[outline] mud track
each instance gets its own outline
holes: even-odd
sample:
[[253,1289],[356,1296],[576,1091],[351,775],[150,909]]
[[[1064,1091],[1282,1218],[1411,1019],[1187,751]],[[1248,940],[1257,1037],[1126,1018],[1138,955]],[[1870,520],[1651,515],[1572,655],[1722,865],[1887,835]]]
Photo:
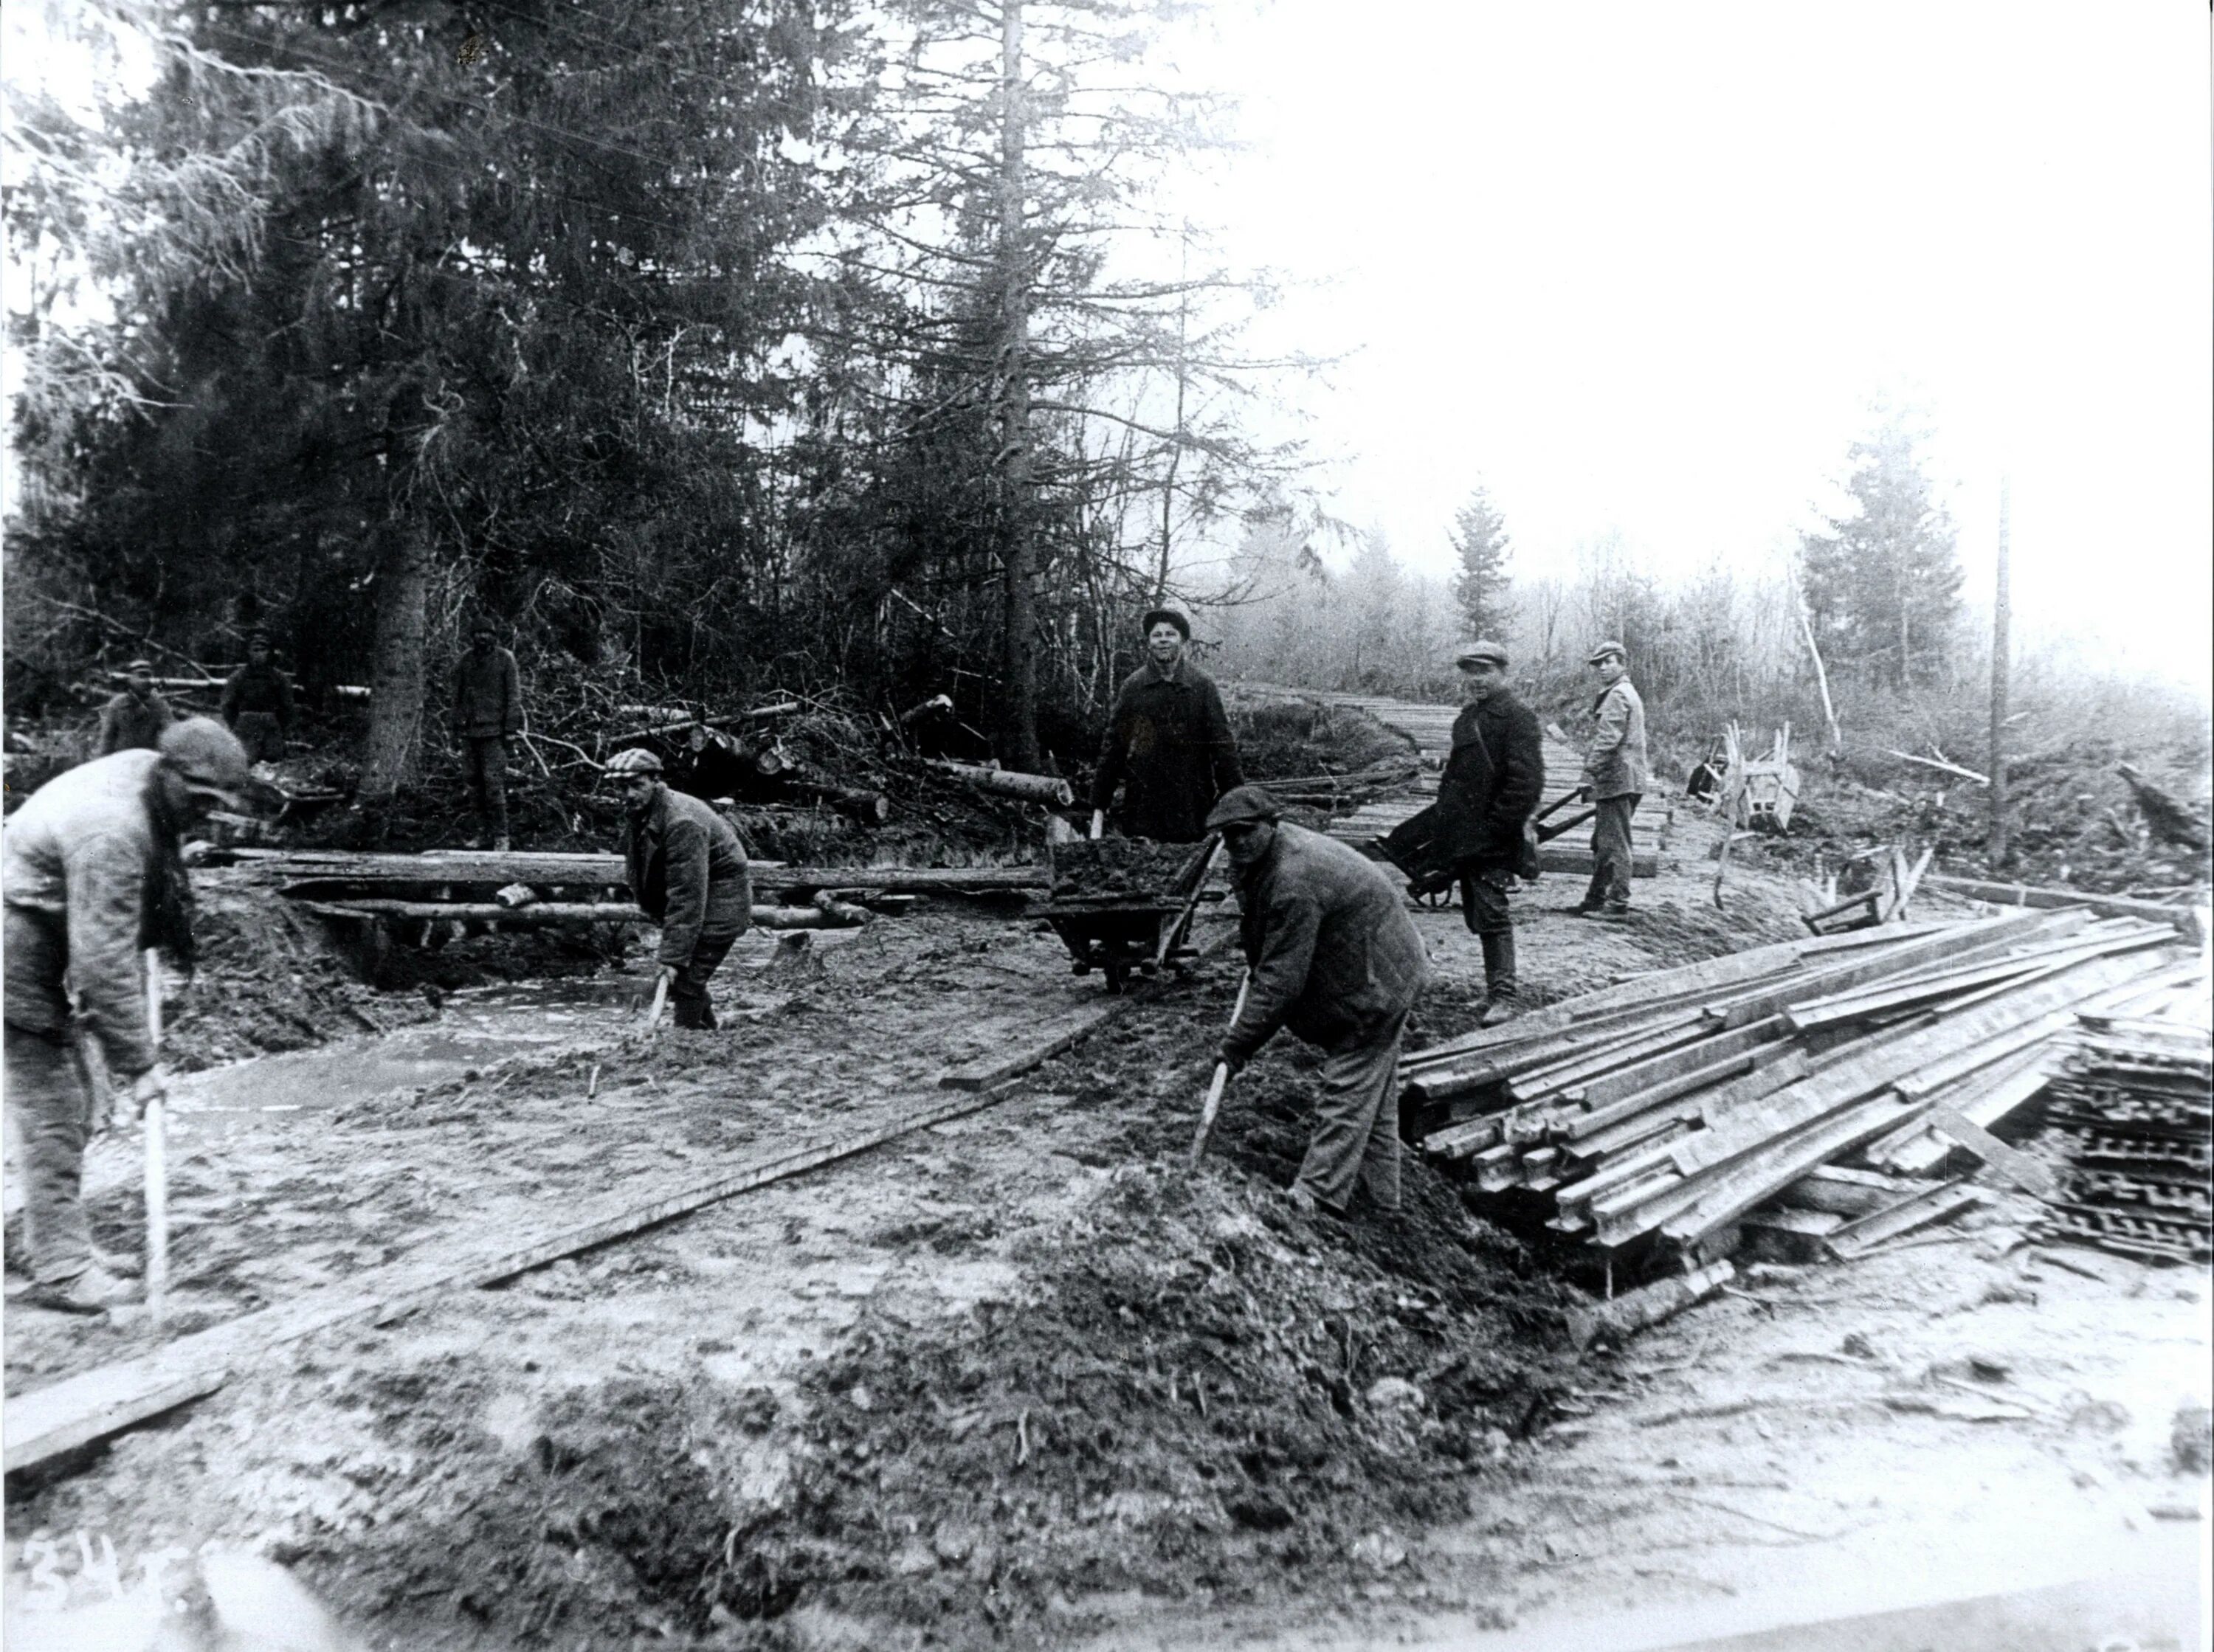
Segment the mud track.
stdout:
[[[11,1584],[77,1529],[113,1543],[126,1586],[168,1548],[267,1557],[309,1582],[340,1621],[330,1645],[1032,1645],[1355,1644],[1371,1632],[1471,1643],[1659,1645],[1676,1629],[1785,1620],[1809,1578],[1841,1602],[1872,1601],[1992,1497],[2035,1497],[2046,1535],[2031,1567],[2167,1576],[2203,1486],[2174,1476],[2174,1421],[2205,1356],[2196,1280],[2105,1263],[2088,1279],[1985,1233],[1726,1297],[1616,1355],[1573,1359],[1557,1333],[1565,1288],[1518,1243],[1469,1220],[1449,1187],[1419,1170],[1405,1222],[1308,1222],[1275,1197],[1300,1149],[1306,1062],[1280,1043],[1238,1081],[1210,1163],[1196,1177],[1177,1164],[1235,974],[1226,960],[1020,1079],[989,1109],[376,1328],[289,1344],[199,1404],[9,1489]],[[862,1127],[942,1093],[939,1076],[1101,996],[1025,923],[945,905],[854,933],[795,963],[754,937],[725,968],[722,1031],[639,1038],[620,988],[536,1052],[439,1082],[325,1106],[303,1075],[296,1113],[203,1118],[175,1155],[180,1332],[612,1191],[771,1151],[829,1122]],[[1575,896],[1555,877],[1526,906],[1523,974],[1550,997],[1782,932],[1781,885],[1734,874],[1731,918],[1712,913],[1696,831],[1630,925],[1600,929],[1544,911]],[[10,1310],[9,1392],[145,1350],[150,1331]],[[1441,967],[1411,1038],[1425,1042],[1465,1026],[1481,965],[1454,912],[1418,919]],[[132,1143],[112,1139],[90,1155],[96,1227],[125,1245],[138,1223]],[[2013,1588],[2025,1570],[2001,1543],[1955,1541],[1930,1590]],[[54,1644],[101,1606],[101,1582],[61,1545],[64,1606],[36,1626]]]

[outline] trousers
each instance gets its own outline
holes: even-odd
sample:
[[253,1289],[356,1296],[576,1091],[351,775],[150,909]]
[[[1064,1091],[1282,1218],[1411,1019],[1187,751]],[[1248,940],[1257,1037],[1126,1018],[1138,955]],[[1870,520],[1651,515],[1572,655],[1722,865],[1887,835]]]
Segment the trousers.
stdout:
[[680,1028],[712,1029],[717,1025],[708,997],[708,984],[739,935],[737,929],[706,928],[700,934],[690,959],[680,968],[670,994],[674,1024]]
[[1322,1205],[1341,1213],[1349,1204],[1356,1186],[1365,1184],[1372,1199],[1381,1210],[1396,1211],[1401,1207],[1400,1144],[1396,1106],[1396,1075],[1406,1011],[1402,1011],[1368,1039],[1330,1049],[1324,1058],[1315,1121],[1297,1180]]
[[281,724],[276,714],[263,712],[244,712],[240,715],[234,731],[246,749],[250,762],[281,760],[285,753]]
[[509,836],[505,778],[507,752],[505,736],[463,736],[460,743],[463,771],[470,789],[472,804],[480,826],[496,838]]
[[1638,793],[1597,800],[1592,846],[1595,865],[1585,900],[1587,906],[1609,905],[1627,906],[1630,899],[1632,868],[1632,818],[1641,797]]
[[64,1285],[83,1273],[92,1259],[89,1228],[82,1201],[83,1157],[93,1125],[91,1090],[67,1035],[8,1027],[3,1030],[6,1099],[19,1156],[18,1170],[26,1203],[22,1234],[29,1273],[41,1284]]
[[1491,869],[1484,870],[1464,870],[1460,881],[1465,924],[1470,933],[1480,936],[1512,932],[1512,921],[1508,896],[1515,875],[1505,869]]

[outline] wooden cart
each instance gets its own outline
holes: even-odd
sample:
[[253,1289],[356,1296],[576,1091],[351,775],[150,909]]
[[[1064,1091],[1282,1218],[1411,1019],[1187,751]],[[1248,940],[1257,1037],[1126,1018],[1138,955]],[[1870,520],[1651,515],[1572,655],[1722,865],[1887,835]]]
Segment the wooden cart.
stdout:
[[1140,839],[1104,838],[1050,844],[1048,851],[1053,875],[1051,897],[1032,910],[1043,916],[1070,951],[1076,975],[1103,972],[1110,993],[1122,992],[1132,973],[1151,976],[1165,967],[1181,972],[1196,951],[1187,942],[1192,917],[1202,900],[1221,896],[1205,888],[1220,844],[1212,836],[1199,845],[1159,844]]

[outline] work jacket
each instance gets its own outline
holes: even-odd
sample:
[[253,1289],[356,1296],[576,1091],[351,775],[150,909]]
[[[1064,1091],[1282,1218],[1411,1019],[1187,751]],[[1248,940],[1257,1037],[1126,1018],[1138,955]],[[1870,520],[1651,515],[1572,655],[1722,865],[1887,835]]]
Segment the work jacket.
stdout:
[[1187,660],[1165,674],[1150,661],[1124,681],[1116,698],[1093,782],[1092,801],[1094,809],[1110,808],[1118,783],[1126,792],[1120,823],[1130,835],[1163,842],[1196,842],[1206,835],[1205,817],[1221,794],[1245,783],[1220,696],[1213,679]]
[[150,692],[142,702],[126,689],[113,696],[101,709],[95,756],[104,757],[125,750],[156,748],[161,734],[174,719],[170,706],[158,692]]
[[149,786],[159,758],[155,752],[134,749],[97,759],[65,771],[38,790],[6,824],[0,853],[0,894],[7,905],[42,920],[40,927],[62,942],[38,960],[10,954],[5,980],[5,1019],[14,1028],[50,1034],[64,1033],[69,1020],[64,985],[76,994],[80,1021],[98,1039],[111,1072],[134,1080],[157,1059],[147,1021],[141,962],[150,891],[168,836],[155,818]]
[[221,702],[221,714],[225,723],[235,729],[242,716],[265,715],[275,717],[280,732],[289,738],[295,721],[295,703],[292,682],[288,674],[271,663],[242,665],[226,682]]
[[1544,781],[1543,738],[1535,714],[1503,688],[1462,709],[1453,728],[1451,752],[1440,782],[1437,807],[1440,822],[1447,835],[1443,847],[1448,858],[1473,870],[1514,869],[1519,863],[1522,826],[1540,802]]
[[521,730],[523,709],[517,663],[511,650],[497,646],[481,655],[473,649],[465,653],[456,668],[453,713],[454,734],[462,738],[511,737]]
[[751,906],[749,875],[744,853],[731,825],[703,801],[674,791],[664,783],[643,814],[627,820],[624,844],[630,887],[641,909],[663,928],[658,962],[680,968],[688,962],[703,931],[742,934],[749,926]]
[[1281,821],[1269,852],[1239,875],[1242,943],[1252,974],[1244,1008],[1225,1040],[1224,1050],[1242,1064],[1281,1027],[1324,1049],[1355,1048],[1372,1039],[1410,1008],[1428,977],[1428,960],[1399,890],[1377,864],[1332,838]]
[[1645,716],[1642,699],[1626,674],[1600,693],[1593,708],[1596,726],[1583,767],[1583,778],[1594,801],[1645,792],[1648,783]]

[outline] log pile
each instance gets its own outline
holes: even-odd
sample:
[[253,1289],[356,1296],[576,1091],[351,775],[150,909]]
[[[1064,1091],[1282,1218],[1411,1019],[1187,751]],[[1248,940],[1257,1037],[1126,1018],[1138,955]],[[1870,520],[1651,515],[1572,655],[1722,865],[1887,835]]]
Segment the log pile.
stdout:
[[2210,1113],[2210,1086],[2214,1086],[2214,1045],[2206,1031],[2136,1016],[2090,1016],[2047,1090],[2046,1121],[2060,1131],[2069,1161],[2063,1188],[2047,1217],[2054,1235],[2126,1254],[2204,1263],[2210,1254],[2210,1172],[2214,1172],[2214,1113]]
[[[1986,1160],[2021,1158],[1989,1137],[1987,1126],[2043,1085],[2038,1065],[2076,1025],[2076,1017],[2181,978],[2172,928],[2136,918],[2104,919],[2082,909],[1952,924],[1893,925],[1773,946],[1654,974],[1408,1057],[1402,1113],[1430,1156],[1462,1165],[1507,1222],[1544,1225],[1611,1260],[1622,1253],[1703,1266],[1734,1247],[1743,1218],[1817,1169],[1857,1153],[1867,1166],[1906,1176],[1935,1173],[1961,1147]],[[1924,1187],[1899,1190],[1943,1213],[1962,1200]],[[1878,1242],[1862,1231],[1832,1250]]]

